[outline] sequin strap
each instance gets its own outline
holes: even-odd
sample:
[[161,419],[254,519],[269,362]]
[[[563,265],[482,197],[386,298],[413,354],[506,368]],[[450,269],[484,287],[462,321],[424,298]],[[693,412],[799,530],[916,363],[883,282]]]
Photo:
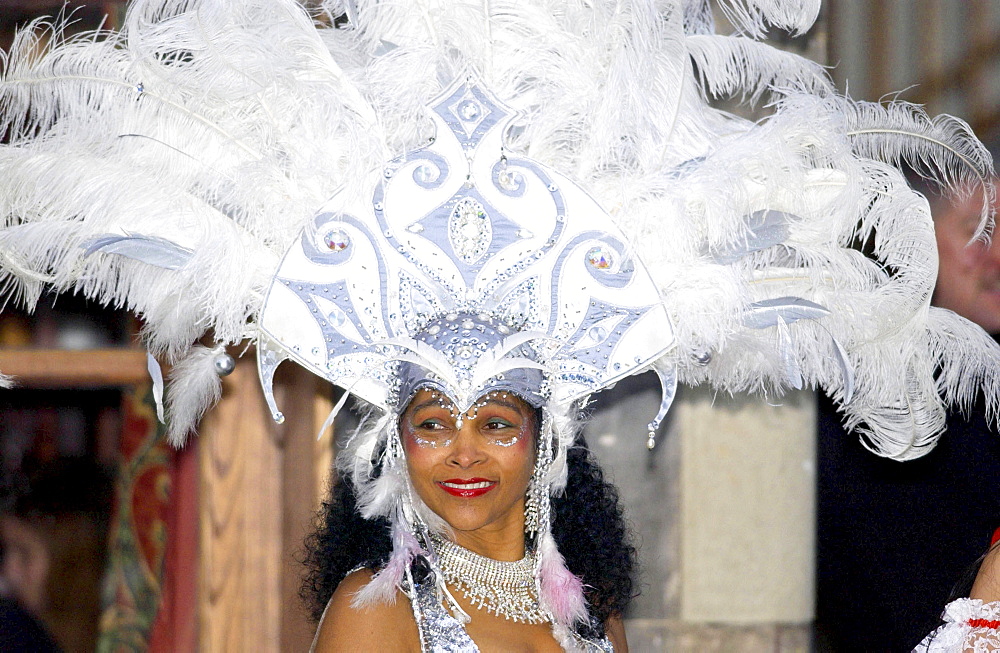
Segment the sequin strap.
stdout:
[[430,575],[418,582],[412,579],[412,574],[408,574],[407,587],[403,588],[409,597],[420,637],[422,653],[479,653],[479,649],[460,623],[443,606]]

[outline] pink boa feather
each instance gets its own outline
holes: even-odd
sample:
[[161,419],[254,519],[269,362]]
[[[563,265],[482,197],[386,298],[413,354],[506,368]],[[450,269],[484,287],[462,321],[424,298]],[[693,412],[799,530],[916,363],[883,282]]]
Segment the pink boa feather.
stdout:
[[398,525],[393,526],[393,551],[388,562],[384,568],[373,577],[367,585],[354,594],[351,604],[353,608],[358,609],[379,603],[387,603],[391,604],[395,602],[397,591],[406,572],[415,557],[424,553],[414,535]]
[[539,573],[541,600],[543,606],[549,610],[558,623],[571,627],[578,622],[586,622],[588,613],[583,593],[583,582],[567,569],[563,557],[557,548],[551,534],[547,532],[542,536],[539,549],[541,558]]

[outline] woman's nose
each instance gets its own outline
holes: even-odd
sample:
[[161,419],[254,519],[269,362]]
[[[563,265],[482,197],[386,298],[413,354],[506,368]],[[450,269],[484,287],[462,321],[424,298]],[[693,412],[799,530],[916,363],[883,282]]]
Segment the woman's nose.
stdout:
[[473,420],[465,420],[458,429],[451,448],[450,461],[463,468],[471,467],[485,458],[485,441],[476,430]]

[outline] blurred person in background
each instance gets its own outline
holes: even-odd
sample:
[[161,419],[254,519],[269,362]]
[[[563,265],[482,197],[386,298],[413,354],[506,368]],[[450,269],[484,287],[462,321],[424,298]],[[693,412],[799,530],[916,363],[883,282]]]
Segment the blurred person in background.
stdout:
[[[816,650],[820,651],[910,651],[941,622],[942,609],[951,600],[969,594],[972,579],[1000,521],[1000,436],[988,427],[982,400],[973,405],[967,414],[952,414],[937,447],[924,457],[902,463],[878,457],[866,450],[856,434],[844,432],[830,399],[821,398],[819,415],[819,477]],[[995,338],[1000,337],[1000,242],[971,242],[983,206],[981,191],[961,200],[940,196],[934,189],[918,182],[913,185],[928,198],[934,218],[939,257],[939,273],[932,300],[934,305],[951,310],[976,323]]]
[[12,599],[39,621],[61,650],[67,653],[93,651],[96,646],[101,608],[101,582],[105,564],[109,523],[112,510],[113,476],[100,464],[85,458],[64,458],[37,465],[29,465],[7,491],[0,519],[0,535],[3,545],[2,581]]
[[978,324],[995,337],[1000,334],[1000,244],[995,237],[988,244],[981,241],[970,242],[980,218],[981,195],[975,195],[957,204],[950,203],[946,199],[933,196],[932,207],[940,262],[938,279],[932,301],[937,306],[949,309]]

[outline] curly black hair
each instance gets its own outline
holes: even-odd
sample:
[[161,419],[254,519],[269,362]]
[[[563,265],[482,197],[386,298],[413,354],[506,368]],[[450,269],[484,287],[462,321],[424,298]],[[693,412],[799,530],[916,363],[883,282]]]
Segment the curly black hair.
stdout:
[[[620,504],[617,489],[606,480],[598,463],[580,437],[567,454],[568,477],[564,494],[552,499],[552,529],[554,538],[569,570],[582,579],[594,626],[599,633],[610,617],[623,614],[635,593],[636,550]],[[333,485],[329,499],[324,502],[317,516],[315,530],[306,540],[304,560],[306,572],[300,593],[315,621],[319,621],[327,603],[339,584],[350,571],[359,567],[378,569],[388,561],[392,549],[389,522],[385,517],[367,521],[357,512],[355,491],[349,479],[339,479]]]

